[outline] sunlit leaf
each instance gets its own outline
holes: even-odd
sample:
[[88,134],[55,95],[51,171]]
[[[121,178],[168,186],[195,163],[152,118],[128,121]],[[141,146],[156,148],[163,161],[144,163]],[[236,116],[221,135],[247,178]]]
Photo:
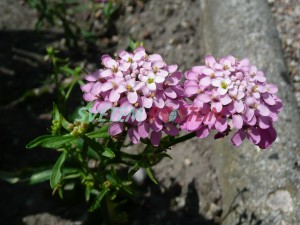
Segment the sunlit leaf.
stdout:
[[38,146],[48,148],[55,148],[53,149],[60,147],[65,144],[75,140],[78,138],[71,135],[57,136],[59,135],[44,135],[35,139],[26,145],[26,148],[30,149]]

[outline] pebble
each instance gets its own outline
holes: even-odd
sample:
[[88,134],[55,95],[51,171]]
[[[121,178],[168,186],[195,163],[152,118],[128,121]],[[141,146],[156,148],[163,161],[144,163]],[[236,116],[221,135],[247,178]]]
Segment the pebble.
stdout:
[[276,192],[270,195],[267,201],[267,206],[274,210],[280,210],[284,212],[292,212],[293,210],[293,200],[290,193],[286,190],[277,190]]
[[191,160],[187,158],[184,160],[184,164],[187,166],[191,166],[192,164]]

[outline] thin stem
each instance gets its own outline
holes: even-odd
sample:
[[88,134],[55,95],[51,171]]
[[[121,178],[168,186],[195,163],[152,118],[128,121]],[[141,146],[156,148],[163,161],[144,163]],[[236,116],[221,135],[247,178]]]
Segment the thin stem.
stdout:
[[182,136],[178,138],[177,138],[169,144],[168,145],[167,147],[170,147],[176,144],[183,142],[192,138],[196,136],[195,132],[191,133],[190,133],[186,135]]

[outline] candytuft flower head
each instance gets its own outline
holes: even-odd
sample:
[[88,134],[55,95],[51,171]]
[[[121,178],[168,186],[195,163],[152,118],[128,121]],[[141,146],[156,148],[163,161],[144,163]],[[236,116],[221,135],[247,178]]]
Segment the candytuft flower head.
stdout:
[[[238,146],[247,138],[254,144],[263,149],[268,148],[275,140],[277,135],[272,123],[278,119],[277,115],[282,109],[282,101],[276,94],[278,90],[276,86],[267,82],[263,72],[258,70],[256,66],[250,64],[248,59],[238,60],[232,56],[227,56],[217,61],[213,56],[205,56],[205,66],[196,66],[185,73],[186,80],[184,85],[185,95],[193,102],[187,107],[190,112],[189,119],[181,127],[188,131],[194,131],[199,138],[207,137],[212,130],[217,130],[216,138],[224,137],[232,130],[237,129],[231,139],[233,145]],[[196,107],[197,113],[194,112]]]
[[93,113],[106,113],[111,123],[109,132],[112,136],[116,136],[126,131],[131,140],[134,144],[138,143],[141,139],[150,138],[151,143],[157,147],[164,132],[169,135],[174,136],[178,134],[179,130],[175,124],[176,116],[171,120],[166,119],[161,109],[168,107],[169,111],[177,110],[183,104],[184,92],[180,81],[182,74],[177,71],[177,65],[167,65],[159,54],[147,55],[145,49],[141,46],[136,48],[133,52],[120,51],[117,58],[113,58],[108,55],[102,56],[101,61],[103,68],[93,73],[86,76],[87,84],[83,85],[81,88],[84,93],[84,100],[94,103],[93,108]]

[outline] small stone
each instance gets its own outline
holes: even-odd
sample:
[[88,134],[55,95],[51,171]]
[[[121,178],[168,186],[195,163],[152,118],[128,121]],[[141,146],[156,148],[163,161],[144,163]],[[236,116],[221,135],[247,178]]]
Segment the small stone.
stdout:
[[294,80],[293,78],[294,82],[300,82],[300,76],[298,75],[294,76]]
[[192,163],[190,159],[186,158],[184,161],[184,163],[187,167],[188,166],[192,165]]
[[134,174],[132,178],[133,178],[133,179],[138,185],[142,185],[143,184],[146,177],[146,174],[145,169],[142,168],[140,169]]
[[115,35],[113,35],[112,38],[112,42],[117,43],[119,41],[119,37]]
[[188,22],[184,20],[182,21],[181,21],[180,25],[184,28],[188,28],[189,26]]
[[293,40],[289,38],[289,39],[286,40],[286,44],[290,46],[292,44]]
[[294,209],[293,205],[293,201],[290,193],[286,190],[277,190],[276,192],[270,195],[267,201],[267,206],[274,210],[280,210],[284,212],[292,212]]

